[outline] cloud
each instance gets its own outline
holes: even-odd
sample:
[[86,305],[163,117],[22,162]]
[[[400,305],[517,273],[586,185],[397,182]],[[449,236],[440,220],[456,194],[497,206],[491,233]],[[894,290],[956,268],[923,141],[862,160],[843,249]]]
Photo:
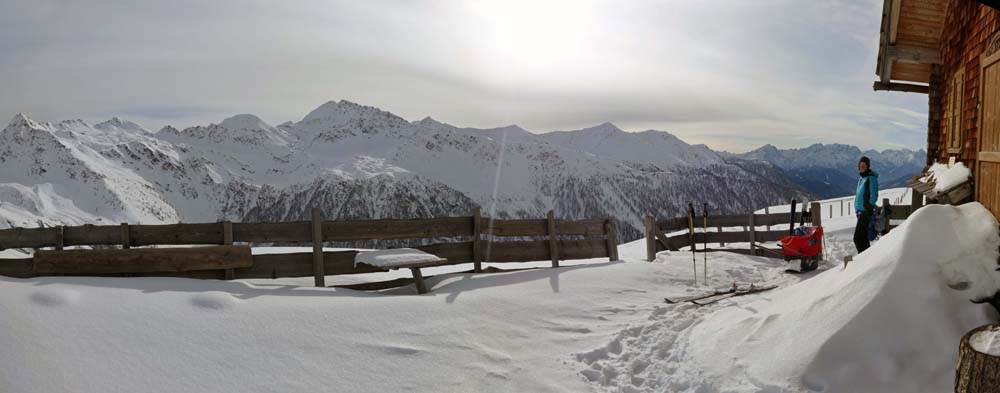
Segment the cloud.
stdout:
[[124,114],[154,129],[168,123],[180,126],[216,122],[231,114],[252,112],[273,123],[296,120],[323,101],[342,99],[378,106],[412,120],[429,116],[463,126],[490,127],[514,123],[536,131],[579,128],[609,120],[629,130],[665,129],[688,141],[741,151],[766,142],[789,147],[815,142],[855,143],[863,147],[922,147],[926,130],[926,95],[871,92],[882,1],[875,0],[804,2],[799,0],[665,1],[470,0],[465,2],[309,0],[276,3],[262,0],[204,2],[192,0],[165,2],[40,0],[14,3],[0,18],[0,114],[23,111],[45,120]]

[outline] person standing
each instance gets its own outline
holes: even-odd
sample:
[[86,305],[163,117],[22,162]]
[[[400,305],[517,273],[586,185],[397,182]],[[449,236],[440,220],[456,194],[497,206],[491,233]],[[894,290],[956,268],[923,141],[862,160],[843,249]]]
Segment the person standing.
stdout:
[[863,156],[858,163],[858,169],[860,177],[857,184],[854,202],[854,207],[856,211],[857,221],[854,233],[853,240],[859,254],[871,246],[868,234],[878,196],[878,174],[871,170],[869,157]]

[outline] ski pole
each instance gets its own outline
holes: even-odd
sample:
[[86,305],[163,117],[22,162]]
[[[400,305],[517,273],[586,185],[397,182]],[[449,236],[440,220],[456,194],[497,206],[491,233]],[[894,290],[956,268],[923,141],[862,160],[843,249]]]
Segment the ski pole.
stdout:
[[707,283],[707,233],[708,204],[704,202],[703,213],[703,233],[704,237],[703,242],[703,252],[704,256],[703,263],[703,269],[704,283],[708,284]]
[[692,255],[694,281],[696,285],[697,283],[696,255],[696,239],[694,229],[694,214],[693,203],[689,203],[688,207],[689,207],[688,215],[689,221],[689,230]]

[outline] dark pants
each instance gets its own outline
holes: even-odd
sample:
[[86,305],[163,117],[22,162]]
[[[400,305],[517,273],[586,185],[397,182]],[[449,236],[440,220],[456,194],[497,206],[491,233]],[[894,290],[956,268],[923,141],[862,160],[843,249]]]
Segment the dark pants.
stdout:
[[860,253],[869,248],[870,244],[868,237],[869,228],[873,213],[870,211],[864,211],[859,213],[854,233],[853,240],[859,254]]

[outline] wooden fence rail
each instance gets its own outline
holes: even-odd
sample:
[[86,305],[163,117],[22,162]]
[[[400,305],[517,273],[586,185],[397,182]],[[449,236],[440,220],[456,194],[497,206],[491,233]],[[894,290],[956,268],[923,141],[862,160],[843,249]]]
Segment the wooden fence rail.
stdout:
[[[702,217],[695,217],[695,233],[691,234],[688,216],[678,217],[657,220],[649,215],[646,219],[647,262],[654,260],[656,253],[666,250],[677,251],[684,247],[690,247],[694,244],[718,243],[721,248],[727,243],[748,243],[750,248],[744,249],[729,248],[707,249],[705,251],[725,251],[756,255],[767,255],[758,251],[759,243],[776,241],[788,234],[788,230],[773,230],[771,226],[789,224],[792,218],[790,213],[778,213],[752,214],[737,214],[709,216],[706,223]],[[811,202],[806,212],[796,212],[794,220],[797,224],[804,219],[814,225],[821,225],[820,214],[811,214],[819,211],[819,202]],[[737,227],[742,230],[730,231],[724,229]],[[758,230],[763,226],[765,230]],[[705,231],[706,226],[710,231]],[[685,232],[672,234],[679,231]]]
[[[701,217],[695,217],[695,234],[690,233],[689,220],[688,216],[663,219],[658,220],[651,216],[646,217],[645,229],[647,257],[648,262],[654,260],[657,252],[666,250],[677,251],[684,247],[691,247],[692,241],[696,244],[718,243],[721,248],[726,243],[749,243],[749,249],[735,249],[731,248],[707,249],[707,251],[725,251],[758,255],[769,255],[757,252],[758,243],[779,241],[782,236],[788,235],[788,230],[772,230],[771,226],[791,223],[791,213],[766,213],[764,214],[742,214],[709,216],[706,225]],[[817,226],[822,224],[821,203],[811,202],[806,212],[796,212],[795,223],[805,221]],[[891,205],[889,220],[904,220],[921,205]],[[727,227],[741,227],[743,231],[723,231]],[[887,198],[883,200],[882,206],[890,206]],[[890,222],[889,230],[898,226]],[[712,231],[703,231],[706,226]],[[671,232],[685,231],[681,233],[671,234]],[[766,230],[757,230],[761,227],[766,227]]]
[[[72,246],[122,246],[114,250],[37,251],[33,258],[0,259],[0,275],[25,278],[51,274],[70,275],[103,275],[164,276],[227,279],[295,277],[315,276],[316,286],[325,286],[324,276],[331,275],[379,272],[386,270],[361,264],[355,266],[354,257],[357,251],[322,251],[323,243],[421,239],[436,243],[414,247],[448,260],[448,264],[474,263],[474,271],[482,271],[481,263],[525,262],[551,260],[554,268],[563,260],[601,258],[618,259],[614,219],[556,220],[553,213],[542,219],[497,219],[480,216],[479,208],[471,216],[416,219],[324,220],[316,213],[311,221],[268,223],[213,223],[150,225],[90,225],[43,228],[16,228],[0,230],[0,249],[49,248],[59,250]],[[232,244],[282,244],[313,245],[313,252],[252,255],[247,263],[242,249]],[[159,245],[215,245],[211,247],[173,248],[132,248]],[[179,258],[202,259],[198,262],[178,262]]]

